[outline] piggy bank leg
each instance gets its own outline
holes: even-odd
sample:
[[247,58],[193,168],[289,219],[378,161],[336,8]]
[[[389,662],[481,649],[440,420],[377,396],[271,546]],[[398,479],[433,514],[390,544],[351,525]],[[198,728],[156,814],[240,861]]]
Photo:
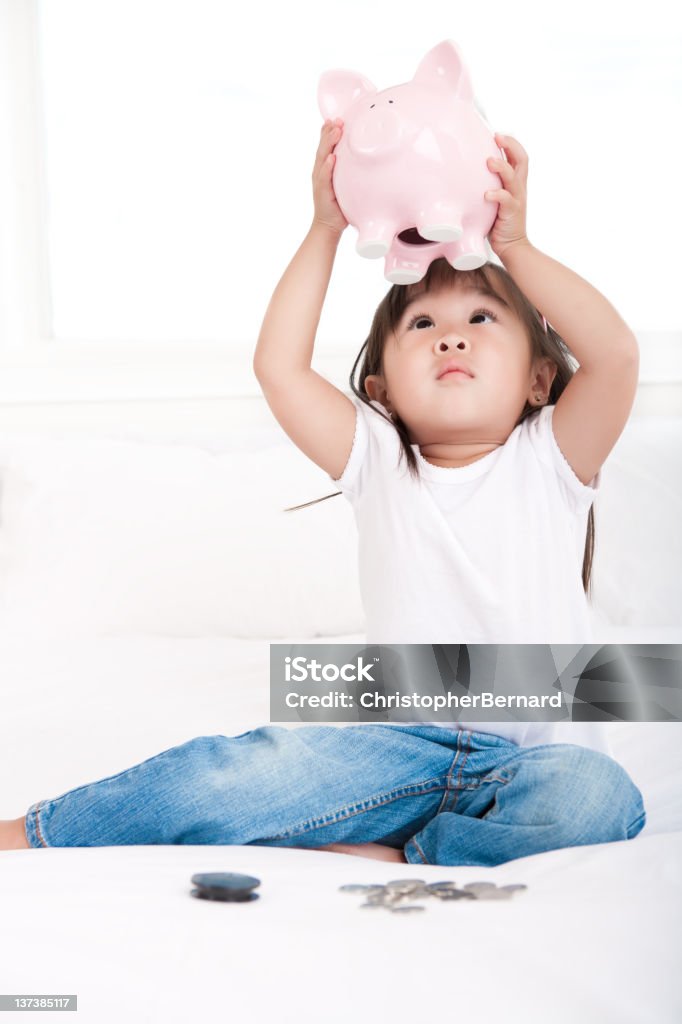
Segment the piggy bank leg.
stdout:
[[488,260],[488,254],[484,237],[479,233],[473,230],[465,230],[461,239],[448,246],[445,256],[451,266],[457,270],[472,270],[484,265]]
[[356,242],[356,252],[366,258],[373,259],[385,256],[391,247],[395,232],[395,225],[386,221],[374,219],[358,225],[358,238]]
[[406,254],[394,246],[385,259],[384,276],[391,284],[404,285],[412,284],[421,280],[425,274],[431,261],[434,257],[433,251],[427,258],[426,253],[410,254]]
[[463,236],[462,217],[461,211],[455,206],[449,203],[441,202],[434,202],[421,208],[416,219],[417,230],[422,237],[431,241],[450,242],[459,240]]

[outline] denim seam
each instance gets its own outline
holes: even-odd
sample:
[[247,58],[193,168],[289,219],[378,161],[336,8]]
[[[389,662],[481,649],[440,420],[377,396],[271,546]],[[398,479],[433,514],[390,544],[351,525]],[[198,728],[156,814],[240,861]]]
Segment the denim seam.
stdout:
[[42,846],[46,848],[48,844],[44,840],[40,826],[39,805],[34,812],[35,826],[38,839]]
[[644,820],[646,820],[646,811],[643,811],[636,819],[628,825],[626,831],[626,835],[629,837],[630,832]]
[[[459,767],[459,771],[456,783],[454,787],[455,791],[454,801],[450,810],[454,813],[461,791],[461,785],[462,775],[466,762],[471,751],[471,731],[464,730],[464,741],[466,748],[464,753],[464,757]],[[460,750],[461,733],[458,739],[458,755]],[[454,769],[457,758],[451,768],[451,775]],[[450,787],[450,778],[448,781],[448,790]]]
[[[269,840],[286,838],[299,834],[305,834],[311,831],[346,820],[360,813],[384,806],[399,799],[415,796],[426,795],[444,788],[440,779],[434,779],[424,783],[417,784],[374,797],[357,804],[351,804],[331,813],[323,818],[313,818],[296,824],[286,831],[273,836],[263,837]],[[430,785],[431,781],[436,785]]]
[[461,751],[461,744],[462,730],[460,729],[457,736],[457,745],[455,754],[447,774],[444,794],[441,803],[435,814],[441,813],[447,804],[452,788],[452,775],[460,757]]
[[414,836],[407,842],[409,843],[413,843],[417,849],[418,853],[422,860],[422,863],[429,864],[429,862],[426,857],[423,850]]

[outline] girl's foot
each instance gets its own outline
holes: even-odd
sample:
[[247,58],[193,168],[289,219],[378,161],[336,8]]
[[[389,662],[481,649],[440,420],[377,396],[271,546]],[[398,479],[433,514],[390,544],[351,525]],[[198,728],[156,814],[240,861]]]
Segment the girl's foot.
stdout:
[[407,863],[406,859],[402,850],[392,848],[375,843],[370,843],[366,844],[332,844],[325,846],[315,848],[334,852],[347,854],[374,859],[403,864]]
[[29,849],[30,847],[26,837],[25,826],[25,817],[23,816],[17,819],[0,821],[0,850],[17,849]]

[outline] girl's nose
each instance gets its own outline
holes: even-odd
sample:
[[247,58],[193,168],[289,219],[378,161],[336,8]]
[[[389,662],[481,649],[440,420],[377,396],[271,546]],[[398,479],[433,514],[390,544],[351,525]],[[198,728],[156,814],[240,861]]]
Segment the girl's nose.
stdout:
[[439,339],[435,342],[434,349],[436,353],[441,353],[445,351],[452,350],[465,351],[469,346],[468,340],[460,336],[451,335]]

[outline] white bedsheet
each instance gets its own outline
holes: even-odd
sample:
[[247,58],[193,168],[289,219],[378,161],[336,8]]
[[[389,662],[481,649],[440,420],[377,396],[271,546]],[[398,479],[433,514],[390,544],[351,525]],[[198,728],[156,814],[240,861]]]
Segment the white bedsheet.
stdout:
[[[682,942],[682,724],[610,724],[613,752],[643,792],[649,822],[633,841],[549,852],[492,868],[399,866],[330,852],[256,847],[118,847],[0,852],[0,906],[2,910],[0,992],[78,993],[79,1019],[86,1022],[223,1020],[346,1021],[422,1020],[427,1013],[452,1021],[464,1015],[482,1020],[673,1024],[682,1018],[679,954]],[[268,722],[269,647],[267,641],[143,636],[58,639],[43,637],[31,647],[24,639],[0,638],[0,818],[18,817],[35,801],[116,772],[198,734],[235,734]],[[386,881],[398,877],[527,883],[529,889],[507,902],[428,904],[424,914],[400,915],[359,910],[360,898],[337,890],[345,882]],[[189,896],[191,874],[208,870],[237,870],[261,877],[260,900],[248,905],[209,904]],[[356,636],[316,638],[316,642],[362,642]]]

